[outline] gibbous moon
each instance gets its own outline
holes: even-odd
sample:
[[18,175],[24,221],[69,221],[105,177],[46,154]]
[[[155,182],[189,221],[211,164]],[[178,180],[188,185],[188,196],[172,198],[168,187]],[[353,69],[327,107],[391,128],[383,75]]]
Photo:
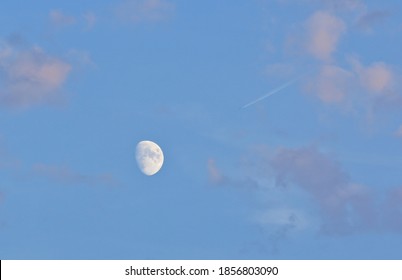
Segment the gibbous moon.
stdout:
[[161,168],[163,164],[164,160],[162,149],[155,143],[151,141],[142,141],[137,144],[136,149],[136,160],[140,170],[146,175],[150,176],[156,174]]

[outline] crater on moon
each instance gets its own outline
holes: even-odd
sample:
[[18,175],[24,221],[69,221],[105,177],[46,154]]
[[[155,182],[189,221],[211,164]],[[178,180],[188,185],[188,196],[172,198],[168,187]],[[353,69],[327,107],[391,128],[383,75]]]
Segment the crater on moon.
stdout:
[[155,143],[151,141],[142,141],[137,144],[136,149],[136,160],[140,170],[146,175],[150,176],[156,174],[161,168],[163,164],[164,160],[162,149]]

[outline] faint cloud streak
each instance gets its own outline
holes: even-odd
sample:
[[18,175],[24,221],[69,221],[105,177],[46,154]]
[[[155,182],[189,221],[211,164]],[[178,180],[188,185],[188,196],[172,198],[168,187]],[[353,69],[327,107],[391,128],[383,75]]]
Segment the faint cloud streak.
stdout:
[[318,3],[323,4],[330,8],[335,10],[346,11],[361,11],[366,9],[366,6],[362,0],[310,0]]
[[243,179],[237,179],[231,178],[225,175],[217,166],[214,159],[210,158],[207,163],[207,167],[208,177],[210,183],[215,186],[227,186],[241,189],[254,190],[261,188],[260,184],[251,178],[247,177]]
[[116,186],[120,184],[112,175],[107,173],[96,175],[88,175],[80,173],[74,170],[67,166],[50,165],[41,163],[37,163],[32,166],[32,171],[35,175],[46,178],[53,181],[64,184],[81,185],[90,185],[88,186],[99,185]]
[[119,18],[125,21],[130,22],[136,23],[147,22],[156,22],[163,21],[170,18],[174,12],[175,6],[167,0],[124,0],[116,9],[116,13]]
[[401,124],[397,130],[396,129],[395,135],[400,138],[402,138],[402,126]]
[[54,27],[59,27],[57,28],[64,27],[75,24],[76,23],[76,19],[72,16],[65,15],[64,13],[59,10],[52,10],[51,12],[50,10],[49,17],[50,21]]
[[214,159],[209,159],[207,163],[208,177],[210,182],[214,184],[219,185],[224,184],[227,180],[220,170],[217,167]]
[[391,13],[387,11],[383,10],[378,10],[376,11],[366,12],[357,19],[356,25],[360,28],[364,30],[368,31],[372,28],[371,27],[384,21],[391,16]]
[[86,23],[86,30],[91,30],[95,25],[97,21],[98,20],[96,15],[92,12],[86,12],[83,16],[84,19]]
[[395,232],[397,232],[401,233],[402,231],[402,187],[399,187],[394,189],[388,194],[385,205],[386,213],[384,221],[385,223],[385,228],[388,228]]

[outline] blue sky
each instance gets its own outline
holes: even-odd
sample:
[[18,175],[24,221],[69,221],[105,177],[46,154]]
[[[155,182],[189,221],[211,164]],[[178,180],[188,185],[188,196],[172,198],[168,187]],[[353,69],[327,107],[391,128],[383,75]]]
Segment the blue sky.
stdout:
[[[25,1],[5,1],[0,14],[0,259],[400,259],[402,250],[402,121],[401,64],[402,27],[400,1],[328,0],[183,1],[177,0],[118,0],[114,1],[41,1],[28,8]],[[144,176],[135,163],[135,146],[141,140],[154,140],[164,151],[165,163],[155,176]],[[241,107],[296,78],[300,79],[277,93],[246,108]]]

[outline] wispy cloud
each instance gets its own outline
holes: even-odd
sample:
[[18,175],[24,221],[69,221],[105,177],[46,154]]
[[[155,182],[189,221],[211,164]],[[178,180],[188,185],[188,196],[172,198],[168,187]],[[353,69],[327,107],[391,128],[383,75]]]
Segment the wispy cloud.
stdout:
[[218,186],[223,186],[237,188],[241,189],[254,190],[261,188],[257,181],[254,180],[249,177],[238,179],[232,178],[224,174],[224,172],[220,169],[217,166],[214,159],[210,158],[207,163],[207,169],[209,182],[213,185]]
[[0,103],[10,107],[21,108],[25,108],[44,103],[59,101],[61,97],[59,91],[67,79],[72,67],[71,65],[61,59],[46,53],[41,49],[36,47],[26,50],[21,50],[8,46],[0,47],[0,78],[3,82],[4,86],[0,88]]
[[227,179],[223,174],[217,167],[214,158],[213,160],[212,158],[208,160],[207,165],[208,177],[210,182],[217,185],[221,185],[227,182]]
[[402,138],[402,126],[401,124],[397,130],[396,129],[395,135],[400,138]]
[[97,185],[118,186],[119,184],[118,180],[114,178],[112,174],[105,173],[96,175],[89,175],[78,172],[67,166],[53,165],[46,164],[42,163],[37,163],[32,166],[32,171],[35,176],[39,176],[58,183],[73,185],[86,185],[90,186]]
[[89,12],[91,11],[87,12],[83,15],[86,25],[86,30],[88,30],[92,29],[95,25],[98,19],[94,12]]
[[69,15],[61,10],[51,10],[49,13],[49,20],[51,27],[54,31],[58,31],[63,28],[74,26],[79,26],[85,31],[89,31],[94,28],[98,20],[97,15],[92,11],[88,11],[80,15]]
[[310,0],[318,3],[323,4],[329,8],[336,10],[347,11],[361,11],[366,9],[366,6],[363,0]]
[[298,217],[300,217],[297,212],[292,209],[277,209],[269,209],[255,216],[255,221],[259,226],[261,233],[270,241],[267,244],[263,243],[259,244],[255,244],[257,250],[264,252],[271,251],[272,254],[280,254],[280,245],[290,239],[293,234],[301,229],[302,229],[304,221]]
[[72,25],[76,23],[76,19],[75,17],[64,14],[62,11],[58,10],[53,10],[49,12],[49,19],[50,21],[53,26],[58,28],[67,26]]
[[302,230],[306,228],[309,224],[308,220],[303,213],[303,211],[299,209],[286,208],[282,208],[272,208],[262,211],[255,215],[254,220],[259,224],[265,226],[287,226],[292,225],[291,229],[298,230]]
[[360,28],[366,31],[368,31],[375,25],[380,23],[384,21],[391,16],[391,12],[384,10],[377,10],[373,11],[367,12],[361,15],[357,20],[356,25]]
[[6,171],[19,169],[21,165],[21,161],[17,159],[10,156],[10,153],[7,147],[5,138],[1,133],[0,136],[0,170],[8,170]]
[[402,233],[402,187],[400,187],[393,189],[388,195],[387,200],[386,198],[385,208],[386,214],[384,219],[385,227],[390,229],[395,232]]
[[166,0],[125,0],[117,6],[116,11],[117,16],[121,19],[125,21],[136,23],[147,22],[156,22],[165,20],[171,17],[176,7],[170,2]]
[[70,63],[71,63],[75,66],[83,66],[81,67],[89,66],[93,67],[97,65],[95,63],[92,59],[90,52],[82,50],[75,49],[71,49],[67,52],[66,57]]
[[343,20],[330,13],[326,11],[318,11],[313,14],[306,22],[307,35],[306,46],[306,50],[315,57],[320,60],[327,61],[331,59],[332,54],[336,51],[339,40],[341,36],[346,30],[346,25]]
[[294,74],[295,71],[294,66],[294,65],[287,63],[274,63],[267,65],[264,71],[264,72],[269,78],[276,77],[282,78],[286,77],[286,78]]

